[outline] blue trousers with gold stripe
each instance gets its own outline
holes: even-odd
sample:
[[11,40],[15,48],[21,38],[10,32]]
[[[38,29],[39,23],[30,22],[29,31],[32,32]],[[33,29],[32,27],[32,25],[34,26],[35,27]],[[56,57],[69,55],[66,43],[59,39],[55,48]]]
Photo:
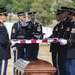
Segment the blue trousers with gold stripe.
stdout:
[[57,70],[55,74],[56,75],[58,75],[58,52],[54,52],[56,51],[52,52],[52,61],[53,65]]
[[[0,75],[6,75],[7,67],[8,64],[8,60],[4,60],[4,64],[2,59],[1,61],[0,59]],[[3,65],[5,66],[2,66]],[[2,72],[3,72],[3,73],[2,74]]]
[[66,52],[65,52],[62,50],[61,49],[58,53],[58,63],[59,71],[60,75],[64,75],[65,74],[66,75],[66,59],[67,61],[66,56]]

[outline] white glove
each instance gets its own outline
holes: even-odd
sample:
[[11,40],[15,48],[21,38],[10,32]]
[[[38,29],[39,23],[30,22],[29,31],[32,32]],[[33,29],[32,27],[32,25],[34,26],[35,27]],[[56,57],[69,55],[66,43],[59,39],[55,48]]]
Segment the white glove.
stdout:
[[12,43],[11,46],[15,46],[13,45],[17,44],[13,41],[10,42]]
[[15,47],[12,48],[14,52],[15,51],[18,49]]
[[36,37],[38,39],[42,38],[41,37],[41,35],[34,35],[34,37]]
[[61,46],[62,45],[66,45],[67,44],[67,40],[63,39],[61,39],[59,41]]

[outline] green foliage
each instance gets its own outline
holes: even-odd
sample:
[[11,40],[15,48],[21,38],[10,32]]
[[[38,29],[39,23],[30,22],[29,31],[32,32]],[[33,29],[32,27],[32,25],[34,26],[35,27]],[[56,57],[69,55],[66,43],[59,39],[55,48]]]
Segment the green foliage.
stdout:
[[5,6],[6,2],[6,0],[0,0],[0,7],[1,7]]
[[38,21],[39,21],[44,25],[49,25],[51,22],[52,17],[53,19],[53,12],[51,10],[52,0],[36,0],[33,4],[32,2],[31,9],[29,10],[33,11],[37,11],[38,12],[37,17]]
[[0,0],[0,7],[1,7],[5,6],[8,10],[8,12],[14,12],[15,13],[21,10],[23,10],[27,12],[31,11],[35,11],[39,12],[36,14],[37,18],[37,20],[45,26],[46,25],[51,25],[53,19],[55,19],[55,13],[58,8],[59,10],[61,6],[73,7],[74,9],[75,5],[75,0]]
[[31,6],[31,3],[34,1],[32,0],[12,0],[13,2],[13,3],[14,12],[21,11],[19,10],[29,11]]
[[75,0],[72,0],[72,5],[75,9]]

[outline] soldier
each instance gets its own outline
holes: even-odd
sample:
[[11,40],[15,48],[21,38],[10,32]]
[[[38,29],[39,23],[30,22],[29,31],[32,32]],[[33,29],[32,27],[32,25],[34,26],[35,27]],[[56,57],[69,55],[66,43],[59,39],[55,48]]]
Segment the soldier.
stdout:
[[[74,75],[75,73],[75,10],[73,14],[72,15],[72,19],[73,17],[72,22],[70,29],[71,29],[70,32],[68,39],[66,38],[65,38],[61,40],[60,39],[60,44],[63,46],[67,45],[66,51],[67,49],[66,58],[66,63],[65,61],[66,67],[66,75]],[[64,49],[65,51],[65,48]]]
[[[12,28],[11,35],[11,39],[25,39],[26,31],[25,32],[26,20],[26,16],[24,11],[21,11],[17,13],[19,20],[18,22],[14,23],[13,27]],[[25,56],[25,49],[24,51],[25,47],[24,46],[26,45],[20,44],[14,44],[16,45],[12,46],[14,54],[14,62],[16,62],[16,60]]]
[[[59,37],[57,38],[64,38],[68,39],[69,37],[70,32],[72,24],[71,21],[71,17],[70,19],[71,14],[69,14],[70,12],[69,8],[65,7],[62,7],[64,8],[60,8],[65,12],[63,14],[65,15],[63,15],[65,18],[62,24],[61,23],[61,28],[59,29],[61,29],[59,32]],[[66,56],[67,50],[66,52],[67,48],[66,50],[67,46],[68,45],[62,46],[60,44],[60,50],[58,52],[58,59],[59,69],[60,75],[63,75],[65,73],[66,75],[66,68],[65,64],[66,60]],[[61,32],[62,29],[64,31]]]
[[[56,38],[57,39],[57,38],[63,38],[63,37],[65,38],[66,37],[67,38],[70,32],[70,24],[71,24],[70,22],[72,21],[68,19],[69,18],[69,8],[66,7],[62,7],[62,10],[61,11],[62,11],[61,17],[62,21],[58,23],[58,25],[56,25],[56,27],[55,27],[55,31],[53,32],[53,38]],[[65,55],[66,55],[66,50],[63,51],[63,47],[59,43],[53,43],[53,45],[51,44],[51,46],[53,46],[53,47],[51,47],[51,50],[53,50],[55,57],[54,59],[55,59],[55,62],[56,62],[56,59],[55,58],[56,58],[56,55],[55,54],[56,52],[58,52],[58,61],[57,62],[58,63],[59,73],[60,73],[60,75],[63,75],[65,73],[65,69],[67,69],[65,68],[65,64],[64,64],[66,59]],[[57,51],[55,52],[55,51]],[[65,33],[65,34],[64,33]],[[56,49],[56,50],[55,50]],[[53,54],[53,53],[52,54]],[[55,63],[56,64],[56,63]]]
[[[8,64],[8,59],[12,58],[11,57],[10,50],[10,42],[7,30],[4,24],[5,20],[6,22],[7,16],[7,8],[6,10],[3,6],[3,8],[0,8],[0,75],[6,75],[7,68]],[[4,61],[6,63],[3,63],[3,59]],[[3,66],[3,65],[4,65],[5,66]],[[3,68],[4,67],[4,70]],[[2,74],[2,72],[3,72],[3,73]]]
[[[42,31],[42,27],[39,23],[35,21],[36,17],[36,15],[35,17],[36,12],[28,12],[28,17],[30,21],[27,22],[27,28],[26,35],[26,39],[42,39],[43,38]],[[33,59],[37,59],[39,48],[39,44],[28,44],[26,52],[26,57],[33,60]]]
[[[57,71],[55,75],[58,75],[58,55],[59,45],[60,45],[57,41],[56,43],[54,42],[53,44],[53,41],[50,45],[50,52],[52,52],[52,58],[53,66],[57,68]],[[60,23],[62,20],[62,12],[63,14],[62,10],[57,9],[56,18],[56,19],[59,23],[58,22],[54,28],[53,27],[53,32],[51,36],[49,38],[57,39],[58,38],[59,30]]]

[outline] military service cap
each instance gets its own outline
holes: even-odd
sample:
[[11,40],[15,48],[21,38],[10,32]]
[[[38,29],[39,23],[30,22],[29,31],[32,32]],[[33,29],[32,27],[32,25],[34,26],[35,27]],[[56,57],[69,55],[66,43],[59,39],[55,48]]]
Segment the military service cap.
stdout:
[[16,14],[19,16],[27,17],[26,16],[24,11],[20,11]]
[[63,7],[62,5],[61,10],[64,12],[69,12],[69,8],[67,7]]
[[0,15],[3,15],[8,16],[7,13],[7,9],[5,7],[1,7],[3,8],[0,8]]
[[61,15],[59,14],[63,13],[63,11],[59,9],[57,9],[56,15]]
[[28,12],[29,17],[31,18],[35,18],[35,14],[38,12]]

